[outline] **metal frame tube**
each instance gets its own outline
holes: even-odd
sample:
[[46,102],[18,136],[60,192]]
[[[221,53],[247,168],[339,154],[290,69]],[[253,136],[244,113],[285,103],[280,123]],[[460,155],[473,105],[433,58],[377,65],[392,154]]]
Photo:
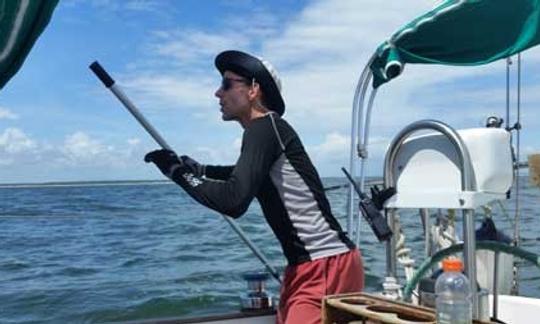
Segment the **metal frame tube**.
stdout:
[[[362,121],[361,116],[364,114],[362,110],[364,97],[372,75],[369,67],[376,57],[376,54],[372,55],[362,72],[355,90],[352,113],[351,130],[350,141],[349,171],[354,180],[356,173],[356,166],[355,159],[357,148],[357,139],[356,135]],[[353,221],[355,213],[355,208],[354,199],[355,191],[351,183],[349,185],[347,211],[347,231],[352,241],[355,241],[355,236],[360,234],[358,233],[354,233],[355,228],[353,225]]]
[[491,316],[495,319],[498,319],[498,270],[499,252],[495,251],[497,252],[494,252],[494,268],[493,289],[493,316]]
[[158,132],[146,119],[135,106],[119,87],[115,84],[109,87],[109,88],[114,95],[119,99],[124,106],[143,127],[149,134],[161,147],[165,149],[172,150],[172,149],[161,136]]
[[[515,206],[514,229],[514,245],[520,247],[520,175],[520,169],[518,166],[515,170]],[[520,156],[520,146],[521,142],[520,135],[521,103],[521,54],[518,54],[517,75],[517,110],[517,124],[519,125],[516,129],[516,162],[519,166]],[[513,279],[514,283],[513,292],[517,295],[519,292],[519,270],[517,262],[514,265],[513,274],[514,278]]]
[[506,129],[510,129],[510,65],[512,64],[511,57],[506,58]]
[[[385,157],[384,172],[384,179],[385,187],[396,186],[396,180],[394,177],[393,170],[396,157],[404,141],[412,134],[420,130],[430,129],[438,132],[445,136],[455,148],[457,153],[461,172],[461,191],[475,191],[476,187],[473,170],[469,154],[467,149],[457,132],[452,128],[444,123],[434,120],[422,120],[413,123],[405,127],[393,140],[389,148]],[[473,318],[477,320],[479,316],[475,256],[475,252],[476,244],[474,222],[474,210],[468,209],[463,211],[464,223],[463,229],[464,243],[464,256],[465,270],[470,282],[470,288],[472,296],[473,312]],[[389,241],[387,255],[387,271],[389,275],[395,276],[396,261],[395,254],[395,244]],[[390,216],[389,223],[392,230],[395,230],[394,223]]]
[[465,273],[469,280],[469,282],[472,300],[473,319],[479,319],[480,313],[479,309],[477,285],[476,254],[475,220],[474,215],[474,210],[470,209],[463,210],[463,237],[464,245],[463,254],[465,269]]
[[455,147],[458,155],[459,165],[462,172],[461,177],[461,187],[462,191],[472,191],[476,190],[476,185],[473,176],[473,171],[468,151],[456,131],[446,124],[436,120],[422,120],[413,123],[405,127],[392,141],[385,157],[384,174],[384,178],[385,186],[395,186],[395,181],[392,169],[399,149],[408,136],[417,131],[428,129],[441,133],[450,140],[451,144]]
[[369,100],[365,116],[365,120],[364,124],[365,128],[363,134],[363,140],[361,141],[359,150],[364,151],[365,156],[362,160],[362,166],[360,176],[360,184],[363,191],[364,189],[364,180],[365,176],[364,172],[365,164],[364,162],[367,158],[367,148],[369,141],[369,137],[371,121],[371,115],[375,98],[377,93],[377,89],[372,89]]
[[[365,96],[368,90],[368,87],[372,77],[371,70],[366,76],[359,98],[358,106],[360,108],[357,112],[358,125],[356,139],[355,141],[356,145],[356,154],[360,159],[360,187],[363,192],[364,190],[364,174],[367,156],[367,150],[362,142],[362,138],[364,123],[364,113],[363,109],[365,100]],[[353,219],[353,230],[354,234],[352,239],[358,246],[360,238],[361,216],[359,211]]]
[[431,226],[430,213],[429,209],[425,208],[422,208],[418,210],[423,224],[424,234],[424,246],[425,244],[424,250],[426,257],[427,257],[431,256],[432,252],[431,243],[431,231],[430,233]]
[[[392,277],[397,278],[397,266],[396,243],[396,233],[386,242],[386,277]],[[392,208],[393,209],[386,209],[385,213],[387,222],[389,226],[393,233],[397,231],[396,216],[397,210]]]
[[[358,125],[358,104],[357,104],[361,89],[363,86],[365,77],[368,70],[367,64],[362,73],[357,85],[353,101],[352,117],[351,126],[350,144],[349,167],[349,171],[353,178],[355,177],[356,171],[355,154],[357,137],[355,136],[357,131]],[[353,185],[349,184],[348,200],[347,221],[347,231],[351,237],[353,234],[353,217],[355,208],[354,207],[354,197],[355,191]]]
[[[356,164],[354,160],[355,156],[356,139],[355,135],[357,127],[356,110],[356,105],[353,105],[352,120],[350,142],[349,171],[353,178],[354,178],[356,171]],[[353,217],[355,209],[354,198],[355,191],[353,185],[349,183],[348,187],[347,206],[347,231],[350,237],[353,235],[352,230]]]
[[[365,170],[367,162],[368,154],[367,148],[369,137],[370,126],[371,120],[371,114],[373,107],[374,100],[377,93],[377,89],[372,89],[369,100],[365,116],[363,139],[363,141],[359,129],[359,146],[358,150],[360,156],[360,152],[362,152],[363,156],[361,156],[360,175],[359,174],[360,182],[360,186],[361,190],[365,192]],[[357,218],[357,222],[356,231],[357,235],[356,240],[357,247],[359,244],[360,237],[361,217],[360,213]],[[366,80],[370,81],[371,77]]]

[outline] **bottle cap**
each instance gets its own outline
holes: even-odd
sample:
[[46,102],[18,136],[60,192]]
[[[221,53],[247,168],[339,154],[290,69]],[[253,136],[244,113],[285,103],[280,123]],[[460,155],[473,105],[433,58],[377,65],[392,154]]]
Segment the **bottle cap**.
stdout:
[[461,260],[456,258],[448,258],[444,260],[443,261],[443,270],[446,271],[456,271],[461,272],[463,268],[463,265]]

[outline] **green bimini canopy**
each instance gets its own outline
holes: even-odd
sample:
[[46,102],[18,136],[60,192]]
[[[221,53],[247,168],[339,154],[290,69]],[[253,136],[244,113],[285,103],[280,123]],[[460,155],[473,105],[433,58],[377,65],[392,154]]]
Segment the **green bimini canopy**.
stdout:
[[373,62],[370,67],[374,75],[373,84],[375,88],[399,75],[403,69],[405,63],[417,63],[459,65],[479,65],[489,63],[499,59],[508,57],[540,43],[540,0],[447,0],[429,12],[417,18],[399,30],[387,41],[378,48]]
[[47,25],[59,0],[0,0],[0,90],[13,77],[22,65],[25,59],[35,42]]

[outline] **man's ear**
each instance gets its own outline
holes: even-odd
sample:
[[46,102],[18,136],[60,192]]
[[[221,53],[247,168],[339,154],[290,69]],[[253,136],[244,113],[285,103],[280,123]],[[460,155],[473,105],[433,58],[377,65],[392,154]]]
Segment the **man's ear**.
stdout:
[[259,83],[255,82],[253,82],[249,89],[248,94],[248,96],[250,100],[254,100],[258,97],[262,96],[262,92],[261,94],[262,89],[260,87]]

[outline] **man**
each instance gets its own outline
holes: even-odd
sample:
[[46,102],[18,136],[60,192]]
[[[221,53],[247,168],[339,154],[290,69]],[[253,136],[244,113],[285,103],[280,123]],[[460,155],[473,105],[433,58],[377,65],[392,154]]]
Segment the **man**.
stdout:
[[320,179],[298,136],[290,125],[282,117],[285,107],[281,92],[281,83],[276,71],[268,62],[239,51],[224,51],[216,57],[215,64],[222,76],[221,87],[214,93],[219,100],[223,121],[236,120],[244,129],[240,156],[235,166],[205,166],[186,156],[178,158],[173,151],[159,150],[148,153],[145,158],[145,162],[154,162],[164,174],[182,187],[186,192],[203,205],[234,218],[240,217],[247,209],[254,197],[258,199],[266,219],[280,242],[288,263],[284,276],[278,313],[278,323],[321,323],[321,300],[324,295],[348,292],[360,291],[364,285],[363,269],[360,254],[333,216]]

